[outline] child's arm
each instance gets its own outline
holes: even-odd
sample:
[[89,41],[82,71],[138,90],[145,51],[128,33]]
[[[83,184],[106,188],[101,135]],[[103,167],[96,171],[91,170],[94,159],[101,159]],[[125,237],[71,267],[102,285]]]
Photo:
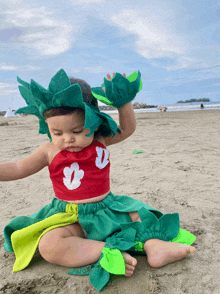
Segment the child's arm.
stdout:
[[21,179],[29,176],[35,173],[36,173],[48,165],[48,160],[47,151],[46,147],[48,143],[47,143],[37,149],[33,154],[28,157],[21,160],[15,163],[11,162],[5,163],[1,163],[0,166],[0,181],[9,181]]
[[124,140],[133,134],[136,128],[136,121],[134,112],[133,107],[131,102],[129,102],[119,108],[118,107],[119,117],[119,123],[118,127],[121,131],[121,134],[118,133],[118,131],[113,139],[113,133],[108,137],[103,138],[105,139],[106,146],[118,143]]
[[[118,107],[119,117],[119,123],[118,127],[121,131],[121,134],[117,133],[113,139],[113,133],[108,137],[104,137],[105,143],[106,147],[107,146],[118,143],[124,140],[133,134],[136,128],[136,122],[135,115],[132,104],[133,103],[129,102],[119,108]],[[107,73],[107,79],[111,81],[112,80],[111,76]],[[126,73],[123,73],[123,76],[126,77]],[[105,88],[102,88],[104,92],[105,92]],[[113,76],[115,76],[115,73],[113,73]]]

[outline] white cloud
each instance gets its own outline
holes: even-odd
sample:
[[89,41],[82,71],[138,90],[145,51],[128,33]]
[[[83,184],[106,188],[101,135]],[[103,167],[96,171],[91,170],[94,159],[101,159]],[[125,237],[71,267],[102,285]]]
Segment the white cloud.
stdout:
[[186,49],[186,44],[183,45],[183,42],[179,36],[174,33],[171,29],[168,29],[168,26],[164,24],[160,16],[155,14],[150,11],[142,11],[138,9],[133,10],[131,9],[123,9],[120,13],[116,14],[111,17],[112,21],[116,24],[121,28],[136,36],[135,46],[134,50],[142,56],[148,59],[156,58],[171,57],[178,56],[184,53]]
[[109,69],[107,69],[101,66],[95,66],[93,67],[81,67],[73,68],[72,67],[71,72],[75,74],[79,73],[83,71],[86,71],[90,73],[105,73],[109,71]]
[[21,4],[22,2],[22,0],[3,0],[3,3],[4,1],[7,5],[9,3],[14,5],[17,4]]
[[[71,73],[76,74],[81,72],[81,68],[72,68],[71,71]],[[59,70],[58,68],[57,70]]]
[[[180,77],[171,76],[167,78],[163,79],[159,79],[161,80],[159,81],[161,86],[175,86],[175,87],[188,84],[192,84],[204,82],[203,87],[205,86],[210,87],[210,85],[215,86],[219,86],[220,84],[214,82],[214,80],[219,79],[220,71],[220,67],[215,67],[217,68],[204,69],[195,71],[190,73],[190,75],[186,72],[185,74]],[[206,81],[210,81],[207,85]]]
[[24,7],[22,8],[18,8],[15,10],[9,10],[6,12],[7,18],[6,16],[6,21],[13,24],[14,26],[19,27],[23,27],[21,28],[27,27],[31,25],[33,27],[38,27],[42,25],[44,23],[45,25],[48,21],[48,26],[51,26],[50,19],[47,17],[53,13],[46,11],[46,7],[34,8],[30,8]]
[[66,22],[57,19],[53,19],[52,16],[53,12],[48,12],[45,7],[35,8],[30,8],[24,7],[22,8],[17,8],[16,10],[10,9],[5,12],[6,17],[5,20],[6,25],[10,26],[12,25],[18,28],[22,28],[24,33],[19,37],[17,39],[20,43],[30,48],[35,49],[39,51],[41,55],[57,55],[65,52],[69,50],[71,46],[72,36],[71,34],[72,30],[72,26]]
[[3,4],[6,4],[7,6],[19,4],[23,1],[19,0],[1,0],[2,5]]
[[198,56],[193,56],[189,51],[188,56],[181,56],[176,59],[176,65],[163,67],[165,68],[169,71],[172,71],[184,69],[197,69],[206,68],[210,67],[211,63],[210,64],[211,60],[203,59],[202,58]]
[[200,47],[190,51],[183,55],[178,57],[175,61],[175,65],[169,66],[164,66],[168,71],[187,70],[192,70],[201,73],[207,74],[207,76],[216,76],[216,73],[219,78],[220,58],[220,54],[216,54],[216,46],[202,46]]
[[0,64],[0,71],[14,71],[18,70],[29,71],[41,70],[42,68],[40,67],[28,65],[18,66],[20,67],[16,66],[3,64]]
[[[109,15],[111,20],[121,30],[120,35],[129,37],[129,33],[134,40],[132,45],[129,40],[125,46],[132,48],[139,54],[151,62],[154,67],[164,68],[169,71],[173,71],[191,69],[195,70],[206,69],[215,65],[220,65],[220,53],[218,44],[204,43],[203,31],[190,29],[186,26],[189,19],[193,19],[193,14],[187,13],[181,13],[181,11],[177,11],[175,5],[170,4],[168,7],[167,3],[161,6],[156,0],[156,6],[150,4],[144,3],[142,9],[118,9],[118,13],[110,11]],[[208,28],[209,34],[212,35],[212,32],[216,30],[216,26],[219,27],[217,23]],[[108,19],[107,14],[104,18]]]
[[0,96],[8,96],[12,94],[19,94],[19,92],[18,88],[16,84],[0,83]]
[[99,3],[103,3],[106,1],[104,0],[70,0],[73,5],[81,5],[86,4]]
[[21,69],[24,71],[33,71],[40,70],[44,69],[44,68],[37,66],[26,65],[18,68]]
[[2,65],[0,63],[0,70],[9,71],[13,71],[18,69],[19,68],[14,66]]
[[20,92],[17,90],[4,90],[2,91],[1,89],[0,96],[8,96],[12,94],[17,94]]
[[0,88],[1,90],[9,87],[10,85],[11,84],[4,83],[0,83]]
[[107,69],[106,69],[101,66],[97,66],[93,67],[84,67],[85,70],[91,73],[101,73],[106,72],[109,70]]

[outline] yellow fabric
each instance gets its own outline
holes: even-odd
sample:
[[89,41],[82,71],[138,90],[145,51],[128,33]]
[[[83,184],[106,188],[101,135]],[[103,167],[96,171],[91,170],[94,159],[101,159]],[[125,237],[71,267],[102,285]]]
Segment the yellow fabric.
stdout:
[[71,224],[72,224],[78,221],[78,205],[70,203],[66,207],[66,212],[62,213],[58,213],[52,216],[25,228],[14,232],[11,236],[12,245],[16,258],[16,260],[13,268],[13,272],[17,272],[22,270],[27,267],[31,260],[38,246],[40,239],[44,234],[53,229]]

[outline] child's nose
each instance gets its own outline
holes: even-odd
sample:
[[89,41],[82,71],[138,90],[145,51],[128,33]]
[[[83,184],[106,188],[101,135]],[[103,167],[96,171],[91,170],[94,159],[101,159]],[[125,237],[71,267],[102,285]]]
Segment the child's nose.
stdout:
[[75,137],[74,134],[66,134],[64,138],[65,138],[65,142],[70,143],[75,141]]

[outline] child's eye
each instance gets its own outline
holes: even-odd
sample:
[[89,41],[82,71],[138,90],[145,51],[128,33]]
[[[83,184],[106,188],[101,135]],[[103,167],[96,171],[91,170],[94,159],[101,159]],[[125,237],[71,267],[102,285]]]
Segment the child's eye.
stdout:
[[[72,132],[77,134],[79,133],[82,133],[84,131],[82,130],[77,132]],[[54,135],[59,136],[63,134],[61,133],[57,133],[55,134],[54,132]]]
[[83,130],[76,132],[72,132],[75,133],[81,133],[82,131]]

